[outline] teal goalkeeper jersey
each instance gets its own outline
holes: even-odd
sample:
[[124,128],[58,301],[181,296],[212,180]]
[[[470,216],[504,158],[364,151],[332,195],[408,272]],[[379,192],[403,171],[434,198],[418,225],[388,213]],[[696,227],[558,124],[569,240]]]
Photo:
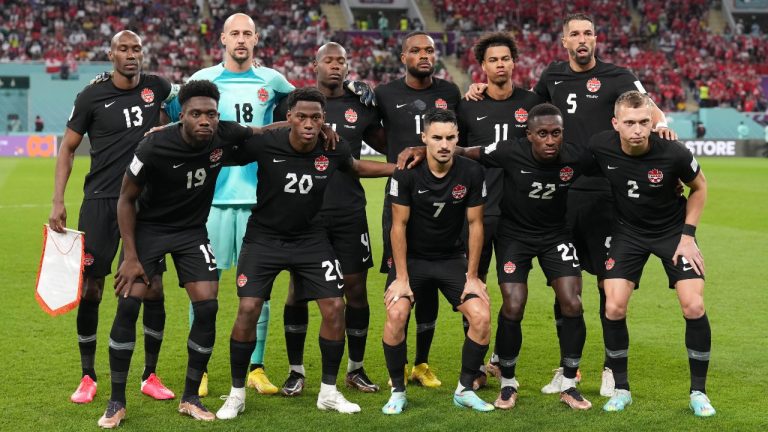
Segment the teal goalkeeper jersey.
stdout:
[[[209,80],[216,84],[220,92],[221,96],[218,106],[221,120],[235,121],[243,125],[256,126],[263,126],[273,122],[273,108],[295,88],[282,74],[272,69],[264,67],[252,67],[247,72],[237,73],[229,71],[221,64],[203,69],[193,74],[190,80]],[[245,166],[223,167],[217,179],[213,202],[214,205],[256,204],[257,164],[252,163]],[[181,108],[176,98],[165,108],[171,120],[177,120]]]

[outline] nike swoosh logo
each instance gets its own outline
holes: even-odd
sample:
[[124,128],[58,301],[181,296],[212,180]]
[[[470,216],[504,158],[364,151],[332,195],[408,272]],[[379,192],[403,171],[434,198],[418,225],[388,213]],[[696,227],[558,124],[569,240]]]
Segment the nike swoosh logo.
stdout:
[[692,270],[692,266],[683,266],[683,271],[687,271]]
[[104,107],[107,108],[108,108],[116,102],[114,101],[108,104],[105,103]]
[[579,267],[581,265],[577,263],[572,263],[572,267],[575,268]]
[[405,104],[398,104],[396,105],[396,109],[402,108],[403,107],[407,105],[407,103]]
[[174,164],[173,167],[174,169],[179,167],[185,164],[186,163],[182,163],[180,164]]
[[554,81],[554,85],[557,85],[563,82],[564,81]]
[[613,166],[607,165],[607,169],[612,170],[620,168],[617,166]]
[[337,284],[337,288],[339,289],[343,289],[344,285],[343,283],[341,284]]
[[287,160],[283,159],[273,159],[273,162],[276,163],[284,162]]
[[484,116],[480,117],[476,117],[476,120],[479,121],[483,120],[483,119],[487,118],[487,116]]
[[208,270],[210,271],[214,271],[218,269],[217,268],[216,266],[208,266]]
[[363,262],[367,262],[371,257],[370,253],[369,255],[362,260]]
[[430,191],[428,190],[418,190],[418,192],[417,190],[418,194],[422,194]]
[[533,172],[522,170],[520,170],[520,173],[523,174],[529,174]]

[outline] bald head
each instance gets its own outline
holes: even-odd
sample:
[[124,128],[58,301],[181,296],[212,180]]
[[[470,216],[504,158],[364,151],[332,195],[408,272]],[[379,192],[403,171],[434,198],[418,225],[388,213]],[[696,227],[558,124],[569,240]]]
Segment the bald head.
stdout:
[[131,81],[139,76],[143,62],[143,52],[141,38],[135,33],[129,30],[125,30],[117,33],[112,39],[110,49],[108,54],[109,58],[112,63],[115,74]]
[[225,23],[220,39],[222,44],[225,48],[224,67],[233,72],[242,72],[249,69],[252,65],[255,47],[258,42],[258,34],[256,33],[254,21],[247,15],[242,13],[237,13],[228,17]]
[[138,41],[138,44],[141,45],[141,39],[135,32],[128,30],[124,30],[115,34],[112,38],[110,48],[114,51],[119,44],[120,44],[121,40],[128,39],[133,39],[134,41]]
[[236,13],[231,15],[225,20],[223,28],[223,32],[226,33],[234,26],[240,27],[244,25],[250,28],[255,33],[255,23],[249,15],[242,13]]
[[340,55],[346,57],[346,51],[344,47],[339,44],[335,42],[330,42],[321,46],[317,51],[315,60],[318,62],[325,56],[331,54],[335,56]]

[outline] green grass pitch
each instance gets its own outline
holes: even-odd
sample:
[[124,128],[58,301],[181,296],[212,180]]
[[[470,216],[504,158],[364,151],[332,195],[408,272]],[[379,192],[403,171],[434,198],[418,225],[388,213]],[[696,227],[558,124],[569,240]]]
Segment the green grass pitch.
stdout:
[[[127,415],[123,430],[421,430],[578,430],[601,431],[648,430],[767,430],[768,353],[765,282],[768,235],[768,160],[711,158],[700,160],[709,183],[709,199],[698,233],[708,272],[705,297],[713,335],[708,392],[718,412],[713,419],[696,419],[687,407],[688,370],[684,339],[684,324],[674,292],[666,288],[666,279],[658,259],[651,259],[645,271],[642,287],[632,298],[629,314],[631,344],[630,369],[634,402],[624,413],[605,413],[600,409],[605,400],[598,393],[603,352],[594,277],[584,277],[584,301],[588,335],[581,369],[584,378],[580,388],[595,406],[589,412],[572,412],[553,395],[542,395],[538,389],[549,380],[558,355],[551,308],[553,295],[538,269],[533,270],[526,317],[523,323],[525,341],[518,365],[518,378],[521,383],[519,405],[513,411],[482,414],[454,408],[450,399],[458,378],[462,339],[461,318],[443,301],[430,361],[444,385],[435,391],[409,386],[409,409],[398,418],[387,417],[379,413],[389,394],[363,394],[341,389],[349,399],[362,405],[362,413],[350,416],[320,411],[314,406],[321,377],[317,336],[319,317],[316,306],[310,308],[311,318],[305,359],[309,382],[304,395],[294,399],[257,395],[249,389],[245,413],[233,421],[202,424],[176,413],[177,401],[156,402],[140,394],[139,383],[143,359],[143,336],[139,335],[129,378]],[[41,245],[41,225],[47,221],[53,185],[54,160],[0,159],[0,273],[2,277],[0,399],[0,430],[92,430],[104,409],[110,392],[107,341],[116,304],[108,277],[98,328],[97,368],[100,390],[93,404],[78,407],[67,400],[81,377],[73,312],[52,319],[37,306],[33,292]],[[177,288],[175,271],[170,267],[165,280],[168,318],[158,373],[177,394],[182,392],[186,362],[187,298],[183,290]],[[236,308],[234,271],[225,272],[220,286],[217,342],[210,365],[210,396],[203,401],[213,411],[223,403],[217,397],[229,391],[228,339]],[[384,276],[372,270],[368,280],[371,320],[365,368],[375,382],[385,385],[387,380],[380,340],[384,314],[382,299]],[[267,373],[277,386],[288,375],[281,318],[287,278],[283,273],[275,285],[267,351]],[[382,180],[365,181],[374,258],[380,257],[380,215],[384,185]],[[70,227],[75,227],[88,158],[77,158],[66,197]],[[494,274],[489,276],[493,316],[501,305]],[[498,381],[491,379],[488,387],[478,393],[491,402],[498,393]]]

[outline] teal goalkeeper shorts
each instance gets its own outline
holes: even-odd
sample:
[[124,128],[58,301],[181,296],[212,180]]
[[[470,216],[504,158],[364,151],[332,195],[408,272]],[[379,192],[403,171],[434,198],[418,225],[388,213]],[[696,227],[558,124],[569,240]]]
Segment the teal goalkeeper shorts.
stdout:
[[238,258],[241,249],[242,241],[251,212],[252,205],[248,204],[240,204],[236,205],[213,205],[210,210],[208,220],[206,225],[211,246],[215,256],[218,269],[223,270],[237,266]]

